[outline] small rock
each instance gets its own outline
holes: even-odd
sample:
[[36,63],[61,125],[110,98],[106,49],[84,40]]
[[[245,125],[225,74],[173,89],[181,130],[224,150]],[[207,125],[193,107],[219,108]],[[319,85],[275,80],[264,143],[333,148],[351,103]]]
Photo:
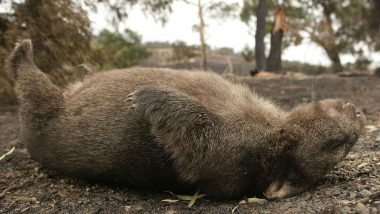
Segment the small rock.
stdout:
[[350,193],[349,197],[352,199],[357,197],[357,194],[355,192],[351,192],[353,193]]
[[372,207],[370,211],[371,214],[373,214],[371,213],[375,214],[379,213],[379,210],[377,208],[373,207]]
[[355,212],[359,214],[369,214],[369,210],[364,204],[360,203],[359,202],[355,208]]
[[369,190],[365,189],[363,189],[363,190],[359,192],[359,195],[362,197],[367,197],[371,195],[371,192]]
[[341,194],[341,191],[338,189],[332,189],[324,191],[326,192],[326,195],[331,196],[336,196]]
[[131,209],[131,206],[126,206],[124,207],[126,212],[129,213]]
[[339,199],[338,204],[342,205],[346,205],[350,203],[350,201],[348,200],[340,200]]
[[[349,206],[342,206],[344,207],[337,208],[335,211],[335,213],[344,214],[350,213],[351,211],[351,210]],[[333,211],[332,213],[334,213]]]

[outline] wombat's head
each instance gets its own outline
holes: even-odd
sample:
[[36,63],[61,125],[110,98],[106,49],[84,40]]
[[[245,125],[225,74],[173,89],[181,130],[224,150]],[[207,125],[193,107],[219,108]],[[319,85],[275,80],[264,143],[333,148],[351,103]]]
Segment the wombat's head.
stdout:
[[287,144],[288,148],[280,158],[281,166],[281,172],[277,174],[265,192],[266,197],[270,199],[281,198],[297,194],[304,191],[311,185],[320,179],[347,155],[349,151],[358,139],[361,132],[365,124],[365,115],[353,105],[342,100],[337,100],[329,99],[297,107],[290,114],[280,134],[283,143]]

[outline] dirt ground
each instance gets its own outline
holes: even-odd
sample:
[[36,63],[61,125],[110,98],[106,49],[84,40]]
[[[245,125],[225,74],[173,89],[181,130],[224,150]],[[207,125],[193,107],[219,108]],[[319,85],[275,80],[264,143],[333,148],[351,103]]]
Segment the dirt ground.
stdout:
[[281,105],[288,109],[297,104],[310,101],[314,92],[317,99],[328,98],[345,98],[362,107],[368,118],[367,132],[359,141],[343,162],[316,185],[306,192],[298,196],[276,201],[266,201],[258,203],[239,204],[244,198],[239,200],[218,202],[205,197],[196,201],[195,205],[188,209],[187,202],[177,202],[170,204],[161,200],[175,198],[167,192],[139,192],[132,189],[122,189],[100,185],[91,184],[81,181],[61,177],[53,172],[40,168],[38,164],[31,160],[24,146],[20,144],[18,138],[19,128],[17,116],[17,107],[0,109],[0,156],[15,147],[13,152],[0,161],[0,213],[165,213],[169,214],[178,213],[380,213],[380,78],[372,77],[349,77],[319,76],[321,77],[259,79],[245,78],[244,81],[262,95],[271,98]]

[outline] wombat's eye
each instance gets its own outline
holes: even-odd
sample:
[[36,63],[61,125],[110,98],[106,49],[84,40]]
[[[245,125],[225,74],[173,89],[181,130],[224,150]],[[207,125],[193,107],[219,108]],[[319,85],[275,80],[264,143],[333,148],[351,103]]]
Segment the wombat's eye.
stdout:
[[345,141],[340,139],[334,139],[336,140],[331,140],[326,143],[325,146],[326,149],[335,150],[341,146],[345,143]]

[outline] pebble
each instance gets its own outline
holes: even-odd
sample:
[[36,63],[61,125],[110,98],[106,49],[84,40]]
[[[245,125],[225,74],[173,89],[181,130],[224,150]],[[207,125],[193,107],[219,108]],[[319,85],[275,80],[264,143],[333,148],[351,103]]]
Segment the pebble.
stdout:
[[342,214],[346,214],[351,212],[351,210],[349,206],[345,206],[341,207],[339,210],[338,209],[336,213]]
[[359,214],[369,214],[369,210],[364,204],[360,203],[359,202],[355,208],[355,212]]
[[350,203],[350,201],[348,200],[340,200],[339,199],[338,204],[342,205],[346,205]]
[[358,195],[354,192],[353,192],[351,193],[350,193],[349,197],[352,199],[356,197]]
[[327,196],[336,196],[341,194],[341,190],[337,189],[329,189],[325,191],[325,192]]
[[370,211],[370,213],[375,214],[379,213],[379,210],[377,208],[373,207],[372,207]]
[[365,189],[363,189],[363,190],[359,192],[359,195],[362,197],[367,197],[371,195],[371,192],[369,190]]

